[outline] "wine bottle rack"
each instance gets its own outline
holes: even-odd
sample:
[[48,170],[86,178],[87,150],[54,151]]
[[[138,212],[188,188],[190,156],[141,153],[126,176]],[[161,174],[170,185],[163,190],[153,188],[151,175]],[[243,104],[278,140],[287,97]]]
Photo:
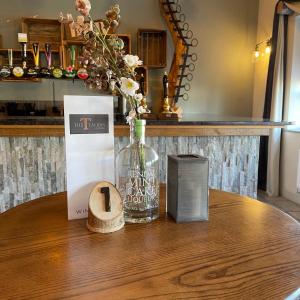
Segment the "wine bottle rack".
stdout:
[[193,73],[195,69],[195,63],[197,60],[197,54],[192,52],[193,48],[197,47],[198,41],[191,30],[189,25],[186,21],[186,16],[181,11],[181,6],[178,0],[159,0],[162,12],[168,27],[171,33],[175,48],[175,52],[169,75],[169,96],[172,102],[171,104],[173,108],[180,99],[187,101],[189,98],[188,92],[190,91],[191,87],[190,83],[193,79]]

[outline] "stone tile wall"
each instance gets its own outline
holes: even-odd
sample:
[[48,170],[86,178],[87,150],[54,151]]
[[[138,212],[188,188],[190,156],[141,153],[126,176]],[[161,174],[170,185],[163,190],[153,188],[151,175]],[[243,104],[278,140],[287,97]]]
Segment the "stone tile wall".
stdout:
[[[0,213],[22,203],[42,196],[61,192],[66,190],[65,166],[65,150],[63,137],[44,137],[38,138],[0,137]],[[146,143],[151,146],[158,152],[160,159],[160,182],[165,182],[167,154],[199,154],[209,158],[210,165],[209,184],[211,188],[242,194],[255,198],[257,197],[257,181],[259,150],[259,137],[230,136],[232,137],[146,137]],[[115,149],[116,153],[124,146],[129,143],[129,138],[125,137],[115,138]]]

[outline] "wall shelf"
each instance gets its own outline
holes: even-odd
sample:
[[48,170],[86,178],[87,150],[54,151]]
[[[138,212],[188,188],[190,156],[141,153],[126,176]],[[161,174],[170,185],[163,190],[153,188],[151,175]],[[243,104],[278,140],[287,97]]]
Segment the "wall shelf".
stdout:
[[[34,58],[32,48],[32,43],[39,43],[40,49],[40,67],[47,67],[47,63],[44,46],[47,42],[51,45],[52,57],[52,66],[67,68],[71,64],[69,50],[72,45],[76,46],[75,55],[76,59],[75,68],[77,69],[81,67],[78,61],[78,57],[81,52],[81,48],[86,44],[85,40],[78,36],[73,36],[69,24],[60,23],[59,20],[51,19],[22,18],[22,32],[27,34],[28,41],[27,46],[27,66],[34,66]],[[0,82],[41,82],[42,78],[21,78],[19,79],[11,77],[13,78],[0,78]],[[121,39],[124,41],[124,51],[129,54],[131,53],[131,35],[127,34],[115,34]],[[9,64],[8,59],[8,48],[3,48],[0,44],[0,66],[6,66]],[[13,64],[22,66],[22,53],[21,49],[13,49]],[[142,68],[137,73],[143,73],[147,81],[147,70]],[[60,80],[81,80],[79,79],[61,78]],[[145,82],[145,88],[147,91],[147,82]],[[51,77],[49,78],[44,78],[45,79],[56,79]],[[113,34],[108,34],[107,37]]]
[[137,35],[137,51],[138,55],[143,62],[143,64],[149,68],[165,68],[167,64],[167,60],[166,49],[167,42],[166,41],[167,35],[165,30],[147,29],[139,29]]
[[32,46],[32,43],[38,43],[43,46],[45,43],[50,43],[53,50],[59,51],[60,46],[62,37],[61,36],[61,24],[58,20],[52,19],[48,19],[26,18],[22,18],[22,32],[27,33],[28,39],[28,45]]
[[19,78],[13,78],[7,77],[9,78],[2,78],[1,77],[0,82],[22,82],[35,83],[39,83],[43,80],[40,78],[28,78],[28,77],[17,79]]
[[[0,48],[0,65],[4,66],[9,64],[8,63],[8,52],[9,48],[5,49],[6,48],[2,48],[1,50]],[[13,51],[13,64],[16,65],[22,65],[22,58],[21,53],[23,52],[19,49],[12,49]],[[52,53],[52,59],[53,65],[57,66],[61,66],[60,59],[60,51],[58,50],[53,50]],[[27,65],[30,66],[34,65],[34,61],[33,54],[32,50],[29,48],[27,52]],[[46,67],[47,63],[46,64],[46,59],[44,51],[44,49],[40,49],[40,67]]]

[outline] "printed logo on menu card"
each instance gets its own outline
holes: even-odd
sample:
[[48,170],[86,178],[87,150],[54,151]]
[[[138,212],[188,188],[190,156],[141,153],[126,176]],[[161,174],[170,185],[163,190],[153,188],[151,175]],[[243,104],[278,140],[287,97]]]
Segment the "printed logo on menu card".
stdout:
[[102,134],[109,133],[109,116],[106,114],[71,114],[69,115],[70,125],[70,134]]

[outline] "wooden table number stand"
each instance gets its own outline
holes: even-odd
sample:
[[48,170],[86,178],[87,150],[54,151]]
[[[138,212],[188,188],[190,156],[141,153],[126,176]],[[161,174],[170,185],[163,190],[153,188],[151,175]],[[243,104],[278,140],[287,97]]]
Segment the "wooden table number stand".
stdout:
[[87,227],[90,231],[100,233],[109,233],[117,231],[121,229],[124,225],[123,206],[121,197],[119,193],[115,187],[111,183],[105,182],[100,182],[95,186],[90,195],[89,201]]

